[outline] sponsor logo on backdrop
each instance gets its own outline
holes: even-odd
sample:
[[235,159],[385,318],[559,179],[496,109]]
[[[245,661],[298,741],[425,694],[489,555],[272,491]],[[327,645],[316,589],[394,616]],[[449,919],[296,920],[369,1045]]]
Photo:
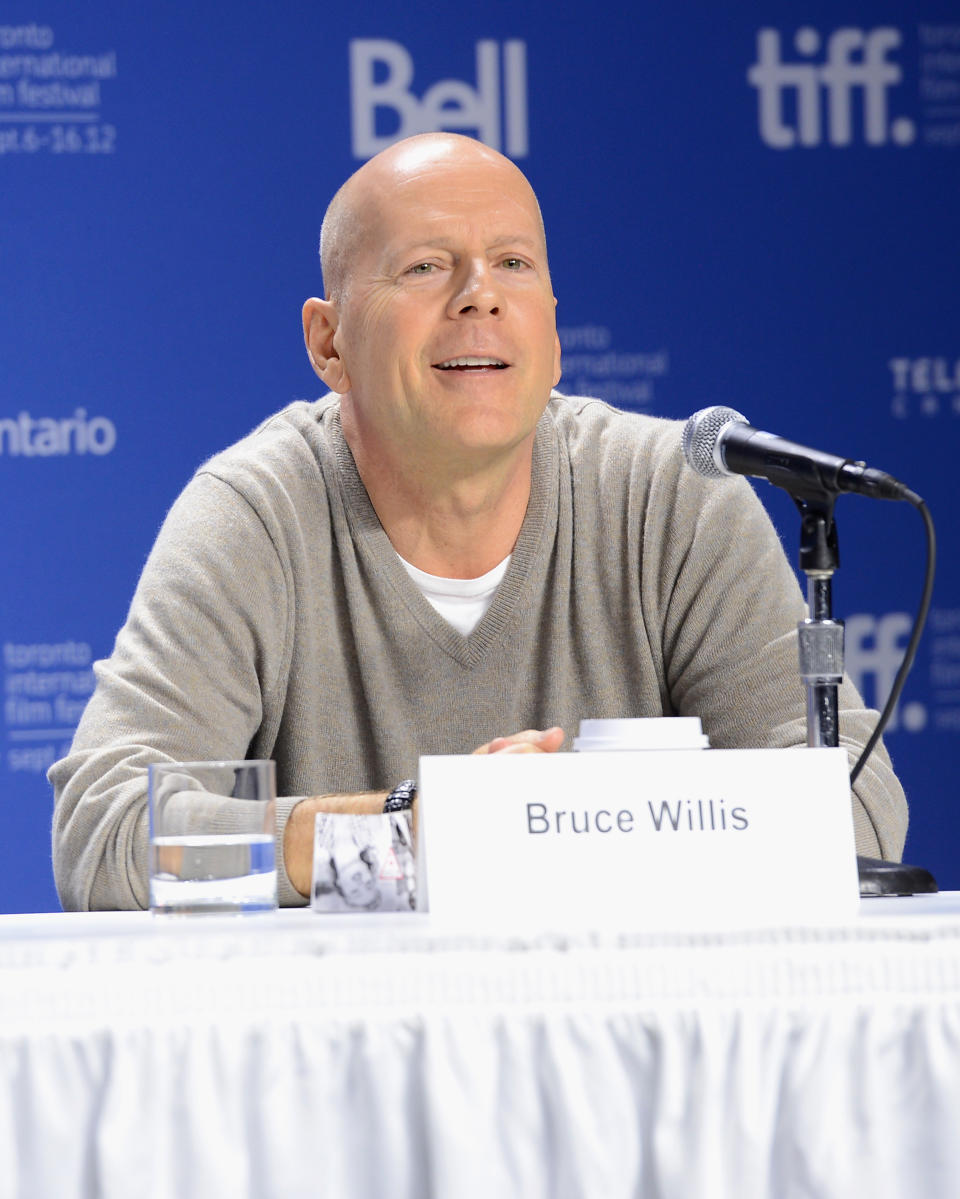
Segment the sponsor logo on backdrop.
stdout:
[[73,733],[94,687],[91,646],[84,642],[67,641],[55,643],[37,643],[27,644],[7,642],[3,645],[3,722],[7,743],[5,765],[10,772],[43,773],[57,760],[69,751]]
[[888,361],[892,394],[891,411],[894,418],[905,419],[918,416],[929,418],[941,416],[960,416],[960,357],[936,356],[896,357]]
[[57,48],[54,30],[49,25],[28,24],[20,25],[0,25],[0,156],[46,154],[69,156],[112,154],[116,148],[117,127],[102,120],[104,90],[117,75],[117,56],[114,50],[77,53],[71,48]]
[[403,137],[423,132],[446,130],[474,134],[483,142],[515,159],[528,155],[528,105],[526,43],[521,40],[482,40],[475,42],[475,79],[442,78],[419,92],[414,88],[415,64],[411,51],[400,42],[384,39],[353,39],[350,43],[350,73],[352,152],[356,158],[367,159]]
[[109,418],[102,416],[89,416],[85,408],[77,408],[70,418],[34,417],[27,411],[22,411],[14,417],[0,417],[0,457],[44,457],[78,455],[106,456],[115,448],[117,437],[116,427]]
[[655,400],[654,390],[657,380],[667,376],[669,369],[669,355],[665,349],[640,352],[615,348],[611,331],[607,326],[586,324],[558,328],[562,351],[562,376],[559,387],[564,393],[599,397],[616,406],[635,411],[647,410]]
[[[954,146],[960,144],[960,25],[921,25],[914,31],[885,25],[869,29],[844,26],[827,32],[807,25],[790,35],[769,27],[757,31],[755,61],[748,67],[747,80],[756,90],[758,129],[762,142],[777,150],[858,145],[907,147],[919,141],[927,145]],[[909,84],[903,67],[906,60],[910,66]]]

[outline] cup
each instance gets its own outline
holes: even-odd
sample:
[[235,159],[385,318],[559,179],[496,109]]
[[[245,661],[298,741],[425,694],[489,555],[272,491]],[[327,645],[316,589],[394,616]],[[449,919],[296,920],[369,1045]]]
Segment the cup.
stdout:
[[700,717],[652,717],[621,719],[585,719],[580,722],[579,736],[573,741],[574,752],[594,752],[636,750],[709,748],[709,739],[703,732]]
[[150,764],[149,770],[150,864],[150,907],[157,914],[224,914],[275,911],[277,904],[275,848],[275,763],[255,760]]

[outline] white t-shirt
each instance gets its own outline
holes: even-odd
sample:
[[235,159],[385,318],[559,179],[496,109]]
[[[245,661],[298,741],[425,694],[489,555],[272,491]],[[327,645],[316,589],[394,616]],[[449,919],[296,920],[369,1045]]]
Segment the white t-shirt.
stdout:
[[510,561],[510,555],[488,572],[475,579],[453,579],[435,576],[422,571],[398,555],[402,564],[424,597],[444,619],[466,637],[476,628],[491,603],[495,591],[505,574]]

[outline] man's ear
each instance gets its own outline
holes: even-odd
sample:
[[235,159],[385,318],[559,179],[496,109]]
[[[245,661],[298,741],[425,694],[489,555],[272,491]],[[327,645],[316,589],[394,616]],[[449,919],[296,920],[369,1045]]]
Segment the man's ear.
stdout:
[[313,369],[323,382],[333,391],[343,394],[349,391],[350,383],[345,367],[334,345],[335,334],[339,323],[339,311],[333,302],[310,297],[304,305],[302,315],[305,345]]
[[[554,350],[554,376],[552,385],[555,389],[562,376],[561,357],[561,345],[558,333],[555,333]],[[554,304],[556,309],[557,303],[556,298],[554,298]]]

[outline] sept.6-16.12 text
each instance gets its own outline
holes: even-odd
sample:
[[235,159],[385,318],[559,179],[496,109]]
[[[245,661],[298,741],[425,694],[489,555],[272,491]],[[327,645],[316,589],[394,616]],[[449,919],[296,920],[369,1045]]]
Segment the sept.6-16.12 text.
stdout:
[[55,154],[113,154],[116,148],[117,134],[115,126],[108,124],[92,124],[4,125],[0,117],[0,155],[13,153],[32,154],[43,152]]

